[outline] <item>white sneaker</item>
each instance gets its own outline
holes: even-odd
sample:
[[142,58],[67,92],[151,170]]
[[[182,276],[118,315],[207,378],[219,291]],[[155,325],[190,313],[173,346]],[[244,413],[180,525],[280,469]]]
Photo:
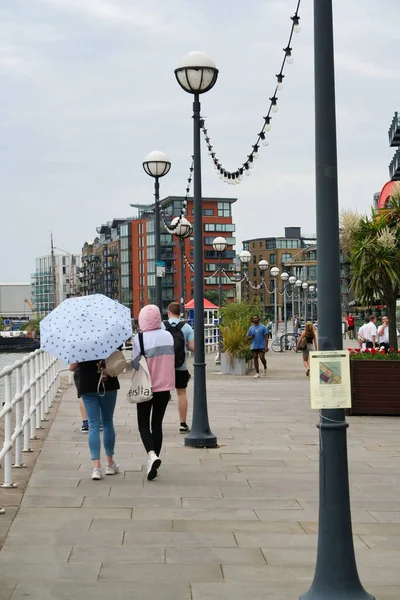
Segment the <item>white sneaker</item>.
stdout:
[[155,453],[153,451],[148,461],[147,472],[147,479],[149,480],[153,480],[157,475],[157,471],[161,464],[161,460]]
[[91,476],[92,480],[101,480],[103,477],[103,472],[101,468],[94,468]]
[[267,368],[264,368],[264,374],[266,377],[267,373]]
[[118,464],[114,462],[112,465],[107,465],[106,467],[105,474],[108,475],[114,475],[119,473],[120,471],[119,465]]
[[254,376],[254,378],[260,378],[260,374],[258,373],[257,372]]

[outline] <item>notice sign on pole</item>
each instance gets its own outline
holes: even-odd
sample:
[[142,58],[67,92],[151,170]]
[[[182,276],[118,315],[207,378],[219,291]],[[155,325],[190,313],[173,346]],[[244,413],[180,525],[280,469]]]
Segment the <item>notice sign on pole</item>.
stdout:
[[340,350],[336,351],[322,351],[310,352],[310,374],[311,396],[311,409],[326,409],[351,408],[351,402],[350,361],[348,350]]
[[166,265],[165,261],[156,261],[156,277],[165,277]]

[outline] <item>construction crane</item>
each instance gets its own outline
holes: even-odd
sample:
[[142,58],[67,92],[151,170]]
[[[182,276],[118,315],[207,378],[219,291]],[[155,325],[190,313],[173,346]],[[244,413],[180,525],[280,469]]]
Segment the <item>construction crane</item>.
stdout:
[[37,314],[33,305],[30,301],[29,299],[25,298],[24,300],[25,302],[30,308],[34,317],[36,318],[37,316]]

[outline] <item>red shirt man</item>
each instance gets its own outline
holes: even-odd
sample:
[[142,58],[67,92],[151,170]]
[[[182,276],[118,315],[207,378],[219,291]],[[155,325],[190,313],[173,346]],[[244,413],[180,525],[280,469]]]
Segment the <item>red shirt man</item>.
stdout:
[[347,321],[349,336],[350,339],[353,339],[354,335],[354,328],[355,322],[354,318],[350,312],[348,318],[347,316]]

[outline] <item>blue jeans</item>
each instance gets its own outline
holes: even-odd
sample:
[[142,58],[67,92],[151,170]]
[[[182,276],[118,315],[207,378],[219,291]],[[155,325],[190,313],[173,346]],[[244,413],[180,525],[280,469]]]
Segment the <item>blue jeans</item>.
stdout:
[[113,421],[113,416],[115,408],[117,396],[117,390],[112,391],[107,391],[104,396],[100,396],[96,393],[83,394],[82,397],[88,417],[89,425],[89,429],[88,442],[92,460],[100,459],[101,448],[100,433],[100,422],[102,423],[103,429],[103,440],[106,456],[113,456],[115,445],[115,433]]

